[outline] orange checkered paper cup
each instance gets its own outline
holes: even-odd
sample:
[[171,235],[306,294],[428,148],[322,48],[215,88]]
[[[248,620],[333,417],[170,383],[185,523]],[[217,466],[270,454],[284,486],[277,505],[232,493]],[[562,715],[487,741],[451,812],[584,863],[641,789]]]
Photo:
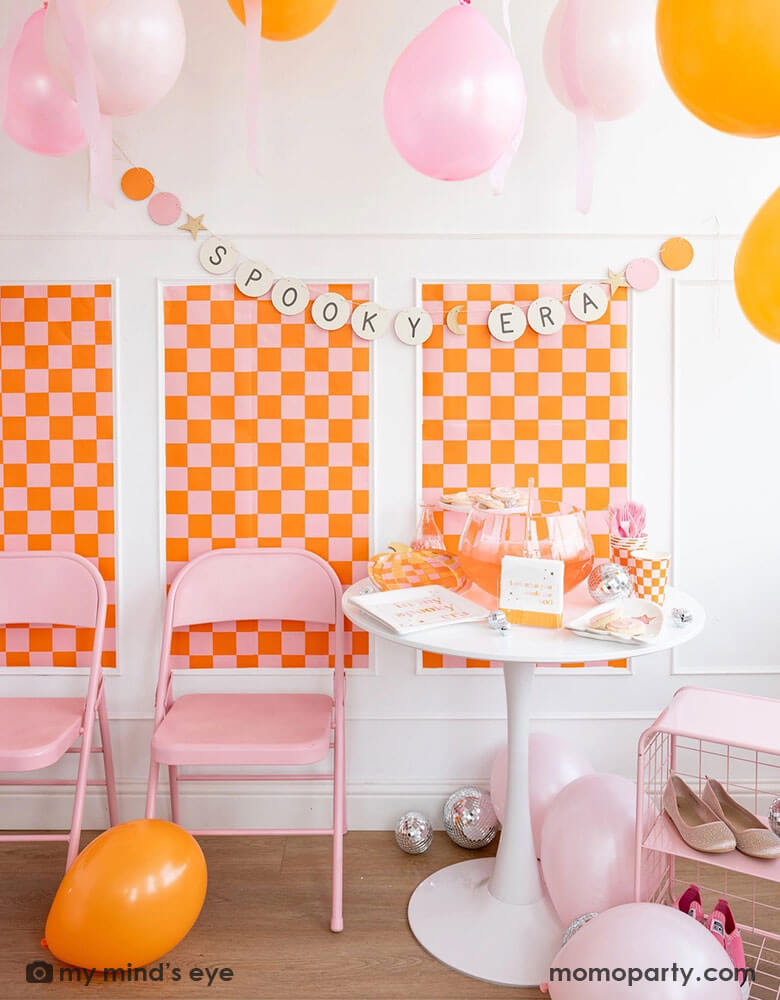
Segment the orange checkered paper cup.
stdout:
[[634,583],[635,595],[639,598],[650,600],[660,605],[664,604],[671,560],[671,553],[655,552],[642,549],[615,548],[613,552],[613,561],[627,569]]

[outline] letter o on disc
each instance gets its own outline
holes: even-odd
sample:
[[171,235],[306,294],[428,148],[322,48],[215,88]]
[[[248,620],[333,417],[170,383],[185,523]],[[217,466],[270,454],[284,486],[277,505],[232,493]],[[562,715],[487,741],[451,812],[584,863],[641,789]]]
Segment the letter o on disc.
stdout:
[[351,311],[351,305],[344,297],[337,293],[323,293],[314,300],[312,307],[312,319],[317,326],[326,331],[333,331],[344,326],[349,319]]
[[491,334],[495,339],[504,342],[512,342],[518,339],[524,332],[526,328],[526,316],[522,308],[512,303],[506,303],[498,305],[492,309],[488,317],[488,327]]
[[291,278],[280,278],[273,286],[271,297],[272,304],[280,314],[289,316],[298,315],[304,312],[310,300],[310,295],[308,287],[303,281]]
[[202,243],[199,250],[199,258],[202,268],[212,274],[220,275],[225,274],[234,269],[239,257],[238,252],[228,240],[216,236],[210,238]]

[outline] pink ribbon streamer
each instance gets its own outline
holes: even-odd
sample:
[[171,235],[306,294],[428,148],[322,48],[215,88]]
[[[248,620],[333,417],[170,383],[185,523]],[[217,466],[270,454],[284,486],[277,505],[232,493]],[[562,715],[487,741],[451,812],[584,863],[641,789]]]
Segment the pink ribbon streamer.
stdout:
[[[524,105],[520,128],[511,143],[509,148],[498,160],[490,170],[490,181],[494,196],[503,194],[507,175],[513,160],[519,148],[523,135],[527,102],[527,94],[524,98]],[[508,43],[513,55],[516,57],[516,51],[512,36],[510,9],[510,0],[502,0],[502,11],[504,27],[507,35]]]
[[262,32],[262,0],[244,0],[246,37],[245,38],[246,119],[247,153],[250,165],[255,172],[259,172],[258,131],[258,118],[260,103],[260,67]]
[[12,12],[5,42],[0,52],[0,128],[4,123],[7,104],[9,78],[12,60],[28,17],[25,0],[17,0]]
[[581,83],[578,60],[578,32],[583,10],[582,0],[567,0],[562,24],[561,43],[561,67],[564,85],[575,111],[577,126],[577,142],[578,154],[576,206],[580,213],[588,214],[592,203],[595,156],[595,118],[589,101]]
[[110,117],[100,113],[95,73],[91,50],[89,46],[83,15],[79,0],[57,0],[57,13],[70,58],[76,98],[79,109],[81,122],[89,143],[90,187],[92,197],[113,207],[114,202],[112,160],[112,125]]

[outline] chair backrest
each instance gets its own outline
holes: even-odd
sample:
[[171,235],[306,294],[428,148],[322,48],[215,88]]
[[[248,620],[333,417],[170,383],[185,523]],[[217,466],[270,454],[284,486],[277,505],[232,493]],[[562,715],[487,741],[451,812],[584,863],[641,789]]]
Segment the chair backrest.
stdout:
[[318,556],[306,550],[274,548],[215,549],[198,557],[182,568],[172,582],[168,598],[171,628],[224,621],[275,620],[304,621],[339,625],[343,620],[341,609],[341,585],[332,567]]
[[[72,553],[41,551],[37,552],[0,552],[0,624],[59,625],[92,628],[101,633],[105,619],[106,603],[106,589],[103,579],[93,565],[82,557]],[[102,643],[102,636],[95,636]]]

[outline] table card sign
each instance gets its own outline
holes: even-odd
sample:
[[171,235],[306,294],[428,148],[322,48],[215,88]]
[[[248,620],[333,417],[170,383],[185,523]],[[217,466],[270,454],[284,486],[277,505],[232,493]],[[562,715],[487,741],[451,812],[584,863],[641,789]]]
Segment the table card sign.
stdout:
[[564,562],[558,560],[505,556],[502,560],[499,606],[511,624],[552,628],[561,628],[564,600]]

